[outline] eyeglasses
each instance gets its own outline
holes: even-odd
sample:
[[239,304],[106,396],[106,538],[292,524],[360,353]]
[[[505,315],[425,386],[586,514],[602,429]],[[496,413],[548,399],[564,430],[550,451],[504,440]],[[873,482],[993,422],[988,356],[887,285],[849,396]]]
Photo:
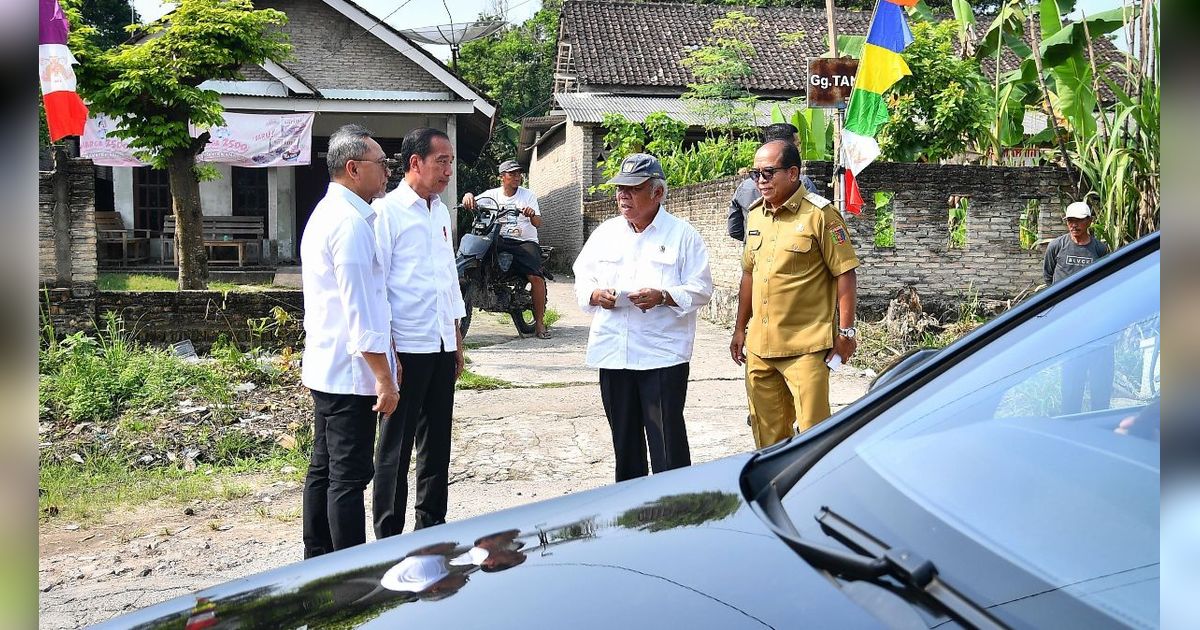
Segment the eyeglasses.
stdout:
[[765,167],[761,169],[749,169],[748,174],[753,181],[757,182],[764,177],[768,180],[772,179],[777,172],[786,171],[789,167]]

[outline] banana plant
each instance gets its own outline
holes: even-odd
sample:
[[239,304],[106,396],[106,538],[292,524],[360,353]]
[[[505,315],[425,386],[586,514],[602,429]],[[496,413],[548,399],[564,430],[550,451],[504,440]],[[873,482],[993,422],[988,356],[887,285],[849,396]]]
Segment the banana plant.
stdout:
[[771,114],[773,123],[789,122],[798,129],[799,145],[803,159],[808,160],[830,160],[832,156],[832,120],[827,120],[824,110],[816,108],[805,108],[792,112],[790,117],[786,116],[779,105],[774,105]]

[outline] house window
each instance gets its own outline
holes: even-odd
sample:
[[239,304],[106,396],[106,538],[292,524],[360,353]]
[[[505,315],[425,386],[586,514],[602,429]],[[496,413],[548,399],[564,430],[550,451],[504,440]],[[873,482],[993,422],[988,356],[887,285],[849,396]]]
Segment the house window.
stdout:
[[232,189],[232,212],[234,216],[255,216],[262,217],[265,223],[268,217],[269,194],[268,189],[268,173],[266,168],[253,168],[231,167]]
[[147,167],[138,167],[133,169],[134,177],[134,228],[150,230],[153,236],[160,236],[165,217],[172,212],[172,200],[168,174],[166,170],[160,170]]

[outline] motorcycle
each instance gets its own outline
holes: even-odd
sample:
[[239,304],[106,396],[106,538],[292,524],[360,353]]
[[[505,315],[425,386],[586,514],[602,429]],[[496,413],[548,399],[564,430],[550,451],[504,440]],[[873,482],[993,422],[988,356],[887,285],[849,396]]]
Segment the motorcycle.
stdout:
[[[535,333],[535,322],[532,315],[533,299],[526,276],[510,270],[514,258],[510,252],[498,252],[497,246],[502,234],[515,227],[521,212],[514,204],[501,205],[489,197],[478,197],[475,201],[474,215],[470,232],[461,237],[456,261],[460,286],[467,313],[460,321],[461,334],[466,337],[474,309],[510,315],[517,330],[523,337]],[[541,262],[544,266],[554,248],[541,245],[540,250]],[[553,280],[552,274],[545,272],[546,280]]]

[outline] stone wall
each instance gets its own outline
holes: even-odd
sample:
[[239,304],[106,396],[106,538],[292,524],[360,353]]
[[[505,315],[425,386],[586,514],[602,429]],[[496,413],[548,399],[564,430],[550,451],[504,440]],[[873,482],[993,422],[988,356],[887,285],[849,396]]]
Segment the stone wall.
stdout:
[[251,335],[248,321],[271,316],[272,307],[281,306],[293,320],[281,329],[281,339],[276,339],[268,333],[263,345],[295,345],[299,342],[303,312],[303,295],[298,289],[252,292],[186,291],[164,292],[101,292],[97,293],[96,310],[98,319],[106,312],[115,312],[124,320],[126,327],[140,341],[153,344],[168,344],[189,338],[198,351],[204,352],[222,335],[231,340],[236,339],[245,349],[249,344]]
[[93,165],[90,160],[67,158],[66,153],[60,150],[55,155],[51,165],[64,165],[54,170],[39,172],[39,311],[44,317],[43,321],[62,331],[90,329],[94,321],[97,274],[97,262]]
[[[1069,201],[1070,182],[1064,170],[1051,167],[997,167],[879,163],[864,171],[860,183],[867,204],[859,216],[846,215],[861,265],[858,272],[860,313],[877,316],[900,288],[907,285],[915,287],[928,310],[949,310],[972,293],[982,299],[1007,300],[1040,284],[1043,249],[1022,250],[1019,240],[1019,221],[1028,201],[1037,199],[1040,209],[1038,224],[1039,239],[1062,233],[1062,210]],[[716,291],[705,317],[729,323],[735,314],[737,285],[740,278],[741,243],[726,236],[727,202],[741,178],[732,177],[668,191],[667,209],[695,225],[707,244]],[[895,217],[895,247],[874,246],[875,210],[873,200],[875,191],[893,192],[892,206]],[[966,245],[961,249],[949,247],[948,200],[953,194],[969,198]],[[583,219],[588,231],[617,212],[614,199],[583,202]],[[822,190],[827,190],[831,164],[812,162],[805,169]]]
[[[222,334],[229,340],[236,340],[244,350],[254,344],[266,347],[298,346],[302,334],[303,298],[301,290],[279,290],[252,292],[186,291],[125,292],[107,291],[96,292],[90,299],[75,298],[68,289],[49,290],[42,296],[55,323],[57,335],[65,335],[80,330],[92,330],[95,322],[102,322],[106,313],[113,312],[122,318],[126,330],[139,342],[161,346],[189,338],[198,352],[206,352]],[[268,331],[260,340],[253,340],[249,321],[272,317],[272,308],[280,306],[289,316],[289,321]]]
[[89,285],[94,288],[97,278],[97,265],[94,184],[94,171],[92,161],[83,159],[68,159],[63,152],[56,163],[66,163],[66,168],[39,172],[39,284],[43,286],[66,287],[77,285]]

